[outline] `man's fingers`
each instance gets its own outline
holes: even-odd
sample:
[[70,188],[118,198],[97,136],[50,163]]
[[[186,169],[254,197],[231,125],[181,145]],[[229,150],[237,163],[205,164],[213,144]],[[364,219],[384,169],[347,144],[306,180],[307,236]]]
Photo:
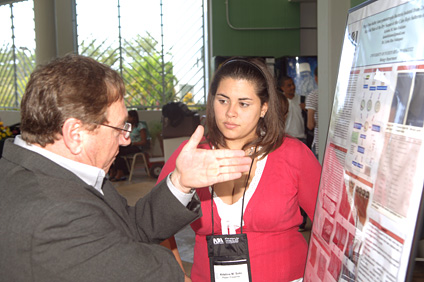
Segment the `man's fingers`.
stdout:
[[221,166],[219,169],[219,174],[226,174],[237,173],[241,173],[249,171],[250,167],[250,165],[237,165],[233,166]]
[[249,157],[240,157],[236,158],[230,157],[232,158],[226,158],[218,159],[219,165],[222,166],[226,166],[243,165],[250,165],[252,161],[253,160]]
[[217,176],[216,183],[230,181],[230,180],[239,179],[242,175],[242,173],[230,173],[226,174],[219,174],[221,175]]
[[201,140],[203,136],[204,130],[203,126],[199,125],[191,136],[189,140],[183,148],[182,151],[189,151],[197,149],[197,147]]
[[205,187],[220,182],[236,179],[241,177],[243,173],[248,171],[252,162],[251,158],[247,156],[243,150],[231,150],[227,149],[219,150],[215,150],[197,149],[198,145],[203,138],[204,130],[203,126],[198,126],[196,130],[192,135],[187,143],[183,148],[176,160],[176,167],[171,180],[177,188],[186,193],[191,188]]
[[220,149],[218,150],[214,150],[212,151],[215,157],[219,159],[223,158],[242,157],[246,155],[246,153],[242,150],[236,150],[224,149]]

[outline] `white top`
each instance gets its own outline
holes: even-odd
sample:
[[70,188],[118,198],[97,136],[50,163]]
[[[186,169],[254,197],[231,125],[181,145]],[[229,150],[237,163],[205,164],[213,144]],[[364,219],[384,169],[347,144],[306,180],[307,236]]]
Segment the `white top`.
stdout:
[[286,133],[296,138],[306,138],[305,132],[304,121],[303,117],[302,116],[302,110],[300,106],[301,102],[301,98],[300,95],[296,95],[291,99],[287,98],[289,105],[289,107],[286,122]]
[[[218,213],[221,219],[222,235],[236,234],[235,230],[240,228],[241,214],[243,196],[237,202],[230,205],[225,203],[214,193],[213,195],[214,201],[217,207]],[[243,214],[249,201],[253,195],[257,187],[263,173],[265,165],[267,160],[267,156],[262,159],[257,161],[257,163],[254,177],[250,183],[245,195],[243,210]],[[209,187],[211,193],[213,188]]]
[[318,154],[319,150],[319,146],[318,148],[319,143],[318,139],[319,135],[318,130],[318,91],[314,90],[307,96],[306,101],[306,109],[311,109],[315,111],[314,114],[315,124],[314,133],[314,137],[312,145],[315,145],[316,154]]

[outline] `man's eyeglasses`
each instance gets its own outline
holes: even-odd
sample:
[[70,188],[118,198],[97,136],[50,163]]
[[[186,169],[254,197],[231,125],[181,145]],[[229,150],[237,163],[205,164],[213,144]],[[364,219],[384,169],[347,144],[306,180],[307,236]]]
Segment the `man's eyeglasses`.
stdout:
[[100,124],[98,125],[109,127],[114,129],[117,130],[122,131],[120,132],[124,137],[126,139],[128,139],[130,136],[130,132],[131,134],[132,127],[131,123],[126,122],[123,128],[120,128],[104,124]]

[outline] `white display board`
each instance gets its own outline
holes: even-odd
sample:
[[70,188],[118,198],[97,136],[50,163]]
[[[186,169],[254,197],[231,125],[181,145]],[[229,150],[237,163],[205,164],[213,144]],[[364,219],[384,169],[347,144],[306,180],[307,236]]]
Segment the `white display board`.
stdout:
[[424,0],[381,0],[367,2],[349,11],[334,100],[324,156],[320,187],[310,241],[304,281],[408,281],[411,277],[411,266],[414,260],[413,251],[418,239],[422,217],[422,203],[424,176],[424,45]]

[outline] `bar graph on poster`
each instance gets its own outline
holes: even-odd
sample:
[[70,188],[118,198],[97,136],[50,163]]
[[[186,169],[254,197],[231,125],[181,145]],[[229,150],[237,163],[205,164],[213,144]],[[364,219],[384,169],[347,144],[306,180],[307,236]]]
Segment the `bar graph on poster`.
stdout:
[[422,204],[424,173],[424,39],[421,35],[424,27],[424,1],[379,0],[367,2],[349,11],[325,152],[319,193],[310,242],[304,281],[406,281],[410,276],[410,267],[413,248],[421,231],[417,224],[422,218]]

